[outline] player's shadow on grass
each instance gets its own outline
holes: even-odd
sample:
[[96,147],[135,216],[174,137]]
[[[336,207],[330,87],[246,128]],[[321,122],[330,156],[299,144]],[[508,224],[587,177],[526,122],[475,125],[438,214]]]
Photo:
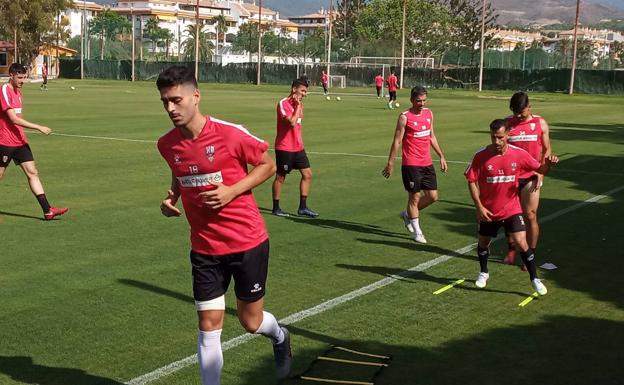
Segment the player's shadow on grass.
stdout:
[[33,219],[41,221],[45,220],[44,219],[44,218],[40,216],[40,217],[33,216],[24,214],[1,211],[0,210],[0,215],[16,217],[20,218]]
[[[318,218],[312,218],[302,217],[294,215],[290,215],[289,217],[283,217],[278,219],[289,220],[298,223],[315,226],[322,228],[339,229],[372,235],[377,235],[386,237],[401,238],[405,237],[405,233],[398,233],[386,230],[380,226],[362,223],[317,217]],[[260,211],[265,214],[272,215],[270,210],[264,208],[260,208]]]
[[[405,325],[405,331],[390,330],[380,331],[370,322],[359,322],[356,314],[351,322],[358,322],[358,328],[351,334],[354,339],[338,338],[292,325],[287,326],[292,334],[294,356],[293,377],[280,384],[287,385],[304,385],[312,383],[294,377],[301,373],[332,344],[370,353],[393,356],[388,366],[373,383],[381,385],[453,384],[479,385],[574,384],[588,384],[613,385],[620,384],[624,374],[624,367],[621,363],[621,347],[624,342],[624,322],[619,321],[561,315],[544,317],[532,324],[484,329],[468,325],[465,333],[453,331],[461,324],[450,322],[443,322],[438,325],[424,322],[418,325]],[[254,361],[255,365],[241,368],[242,372],[237,379],[239,385],[275,384],[273,361],[268,350],[263,359]],[[336,379],[372,382],[370,377],[366,378],[361,366],[331,363],[318,363],[309,375]],[[390,333],[395,341],[402,333],[409,333],[414,330],[415,337],[406,338],[409,342],[398,344],[386,343],[378,337]],[[377,325],[384,325],[384,318],[401,316],[378,313]],[[427,325],[433,330],[438,343],[430,348],[431,343]],[[361,361],[374,361],[369,357],[353,355],[351,359]],[[332,322],[321,326],[322,330],[332,330]],[[448,328],[451,337],[444,338],[444,328]],[[428,342],[422,344],[416,343],[420,338]],[[355,339],[358,333],[364,333],[362,338]],[[304,348],[297,347],[311,345],[316,347]],[[341,326],[341,333],[349,333]],[[416,308],[415,312],[426,311]],[[366,320],[369,314],[362,315]]]
[[551,140],[558,141],[564,140],[567,141],[588,141],[612,143],[624,143],[624,124],[587,124],[563,122],[549,122],[550,134]]
[[[194,304],[194,298],[185,294],[144,282],[135,280],[122,278],[117,280],[122,284],[137,288],[157,294],[162,295],[176,299],[182,301],[189,303]],[[236,310],[226,306],[226,312],[227,314],[236,316],[237,313]]]
[[[461,279],[456,277],[452,278],[442,278],[433,276],[421,271],[411,271],[399,268],[395,268],[383,266],[373,266],[342,264],[335,264],[336,267],[352,270],[377,274],[384,277],[392,277],[405,282],[416,282],[427,281],[438,284],[442,287]],[[488,288],[483,289],[475,287],[472,280],[466,278],[466,281],[460,285],[456,285],[454,289],[481,292],[507,294],[513,294],[525,298],[532,293],[524,292],[501,290],[497,290]],[[475,270],[475,277],[478,271],[479,270]],[[478,269],[478,266],[474,268]]]
[[123,383],[112,379],[89,374],[80,369],[55,367],[40,365],[34,363],[32,357],[20,356],[0,356],[0,372],[15,381],[21,383],[44,385],[123,385]]

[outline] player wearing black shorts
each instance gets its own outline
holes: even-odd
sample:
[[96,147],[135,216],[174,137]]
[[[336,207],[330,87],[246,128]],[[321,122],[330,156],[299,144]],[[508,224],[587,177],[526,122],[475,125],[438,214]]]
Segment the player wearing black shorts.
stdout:
[[273,208],[271,214],[288,218],[289,214],[281,209],[280,202],[282,187],[286,177],[292,170],[299,170],[301,174],[300,189],[300,197],[298,215],[314,218],[320,214],[306,206],[311,184],[312,174],[309,161],[305,151],[301,131],[303,115],[303,98],[307,95],[308,83],[300,78],[293,81],[289,96],[279,101],[277,105],[277,134],[275,142],[275,147],[277,171],[272,187]]
[[27,128],[36,130],[46,135],[50,134],[52,130],[48,127],[33,123],[24,119],[22,115],[22,96],[21,89],[27,78],[27,70],[22,64],[14,63],[9,68],[9,82],[4,84],[0,88],[0,178],[2,178],[6,169],[12,160],[17,165],[21,167],[28,180],[29,187],[42,209],[45,220],[50,220],[67,212],[69,208],[60,208],[52,207],[48,201],[34,161],[34,157],[23,129]]
[[420,225],[420,212],[437,200],[438,196],[437,178],[433,165],[430,148],[432,148],[440,158],[440,168],[442,172],[446,172],[448,168],[444,155],[435,135],[433,127],[433,113],[425,105],[427,98],[427,92],[423,87],[417,86],[412,89],[410,99],[413,106],[399,115],[386,166],[382,171],[382,175],[387,179],[392,175],[394,168],[394,163],[399,147],[402,147],[402,176],[404,187],[408,194],[408,200],[406,210],[399,213],[408,231],[413,234],[414,241],[421,243],[427,243]]

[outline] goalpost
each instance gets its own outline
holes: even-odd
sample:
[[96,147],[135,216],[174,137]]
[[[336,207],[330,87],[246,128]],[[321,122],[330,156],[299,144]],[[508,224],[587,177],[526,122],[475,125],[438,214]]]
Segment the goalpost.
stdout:
[[[401,65],[401,57],[383,57],[361,56],[350,57],[350,63],[355,64],[363,63],[378,64],[385,64],[397,67]],[[404,67],[423,68],[434,68],[435,64],[435,59],[432,57],[408,57],[404,58]]]

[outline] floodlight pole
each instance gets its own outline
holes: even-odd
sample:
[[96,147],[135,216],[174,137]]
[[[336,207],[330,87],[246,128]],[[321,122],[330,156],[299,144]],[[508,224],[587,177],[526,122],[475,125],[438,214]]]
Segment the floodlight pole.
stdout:
[[132,32],[132,64],[131,81],[134,82],[135,78],[135,26],[133,12],[133,8],[132,6],[130,10],[131,18],[131,22],[132,28],[131,26]]
[[574,34],[573,41],[574,39],[573,48],[573,56],[571,72],[571,77],[570,81],[569,94],[572,95],[574,91],[574,82],[576,65],[577,53],[577,44],[578,42],[577,35],[579,23],[580,7],[580,0],[577,0],[576,9],[575,25]]
[[[326,73],[328,77],[330,76],[331,54],[332,29],[332,16],[333,0],[329,0],[328,22],[328,40],[327,63]],[[331,86],[331,81],[330,84]]]
[[405,36],[406,14],[406,8],[407,0],[404,0],[403,3],[402,27],[402,35],[401,56],[400,77],[399,84],[399,88],[403,88],[404,69],[405,55]]
[[484,60],[485,26],[485,22],[486,4],[486,0],[483,0],[482,7],[481,35],[480,46],[480,54],[479,77],[479,92],[481,92],[483,87],[483,66]]
[[17,24],[14,29],[14,59],[16,63],[20,63],[18,48],[17,33]]
[[257,85],[260,85],[261,81],[261,68],[262,46],[261,48],[262,40],[261,18],[262,8],[262,0],[259,0],[258,24],[258,43],[257,76]]
[[85,51],[86,47],[85,36],[87,30],[86,25],[86,0],[83,0],[82,30],[81,37],[81,49],[80,78],[84,80],[84,59]]
[[200,36],[199,17],[199,5],[200,1],[198,0],[196,2],[196,18],[195,35],[196,33],[195,40],[195,77],[198,82],[199,80],[199,65],[198,67],[199,59],[199,40]]

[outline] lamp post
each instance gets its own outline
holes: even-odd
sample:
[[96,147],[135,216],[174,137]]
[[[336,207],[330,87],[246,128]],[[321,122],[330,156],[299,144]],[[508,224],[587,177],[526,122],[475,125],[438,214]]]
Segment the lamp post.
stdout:
[[199,17],[199,0],[197,0],[196,5],[195,36],[195,77],[199,82],[199,70],[198,66],[199,60],[199,40],[200,36]]
[[258,24],[258,51],[257,74],[257,85],[260,85],[261,79],[261,65],[262,49],[261,45],[262,41],[261,16],[262,10],[262,0],[259,0]]
[[135,26],[133,12],[133,7],[131,6],[130,10],[132,30],[132,39],[131,37],[132,43],[132,64],[131,81],[134,82],[135,78]]
[[577,53],[577,45],[578,41],[577,36],[579,22],[580,8],[580,0],[577,0],[576,9],[575,25],[574,34],[573,41],[574,39],[573,48],[573,55],[571,72],[571,76],[569,90],[569,94],[572,95],[574,91],[574,82],[576,65]]
[[484,58],[485,28],[485,22],[486,4],[486,0],[483,0],[482,7],[482,15],[481,30],[480,51],[480,55],[479,78],[479,92],[483,91],[482,90],[483,84],[483,66]]
[[402,27],[402,37],[401,54],[400,79],[399,88],[403,88],[404,69],[405,53],[405,36],[406,14],[406,8],[407,0],[404,0],[403,3]]

